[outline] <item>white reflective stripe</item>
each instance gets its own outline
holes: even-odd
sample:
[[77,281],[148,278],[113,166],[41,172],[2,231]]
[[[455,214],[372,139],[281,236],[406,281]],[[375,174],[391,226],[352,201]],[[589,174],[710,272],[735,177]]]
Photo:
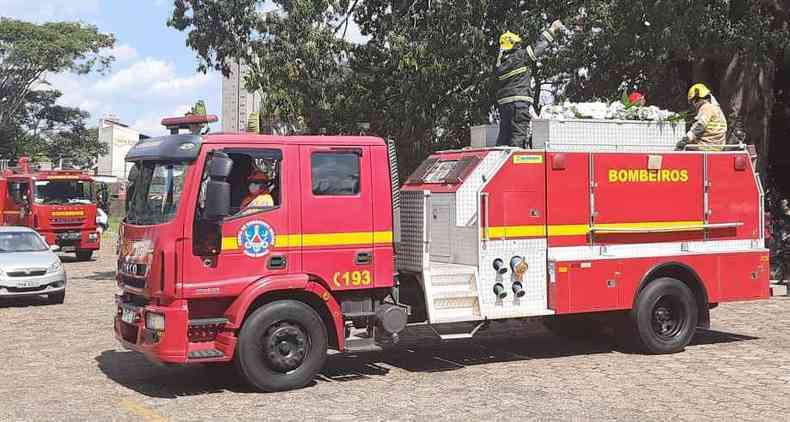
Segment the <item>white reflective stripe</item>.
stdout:
[[524,101],[532,103],[533,102],[533,98],[529,96],[511,96],[509,97],[505,97],[501,99],[498,100],[498,104],[504,104],[512,102],[520,101]]
[[527,46],[526,49],[527,52],[530,57],[533,61],[537,61],[537,58],[531,46]]
[[555,40],[549,31],[544,31],[542,34],[547,41],[552,42]]
[[505,80],[513,77],[520,74],[527,72],[529,69],[526,65],[521,67],[517,68],[503,75],[499,76],[499,80]]
[[[642,244],[608,245],[604,249],[600,246],[549,247],[548,256],[550,260],[561,261],[604,259],[614,259],[648,257],[680,256],[695,253],[753,252],[766,250],[760,244],[760,239],[747,239],[745,240],[705,241],[685,242],[649,243]],[[683,250],[683,244],[687,245],[687,251]]]

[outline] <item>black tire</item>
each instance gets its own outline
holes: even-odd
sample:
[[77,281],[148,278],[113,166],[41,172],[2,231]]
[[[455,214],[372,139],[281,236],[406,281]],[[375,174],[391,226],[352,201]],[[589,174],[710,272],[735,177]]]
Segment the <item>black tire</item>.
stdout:
[[689,344],[695,333],[698,320],[698,308],[694,295],[687,285],[680,281],[672,278],[659,278],[649,283],[638,295],[635,306],[630,313],[630,324],[633,330],[631,334],[635,344],[641,351],[651,354],[666,354],[680,352]]
[[87,261],[91,260],[93,254],[93,250],[89,250],[79,249],[75,252],[76,257],[78,261]]
[[268,392],[289,390],[303,387],[309,384],[323,367],[327,358],[327,334],[325,325],[315,310],[301,302],[290,300],[283,300],[266,304],[253,312],[244,323],[241,330],[236,352],[236,364],[239,372],[249,384],[258,390]]
[[52,304],[63,304],[65,299],[65,290],[58,293],[48,294],[47,297],[47,303]]

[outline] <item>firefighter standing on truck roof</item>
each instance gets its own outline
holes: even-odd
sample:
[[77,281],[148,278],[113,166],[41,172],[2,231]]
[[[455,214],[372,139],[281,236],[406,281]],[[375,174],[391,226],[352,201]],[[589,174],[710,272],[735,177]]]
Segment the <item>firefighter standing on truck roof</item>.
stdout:
[[704,150],[720,150],[726,142],[727,126],[726,118],[721,108],[715,100],[710,90],[703,84],[699,83],[692,86],[688,92],[688,100],[690,105],[694,107],[697,113],[694,122],[686,136],[677,145],[677,150],[683,150],[689,144],[698,144]]
[[497,146],[512,146],[525,147],[529,138],[530,106],[534,103],[534,99],[530,96],[532,68],[550,44],[564,27],[560,20],[556,20],[551,24],[550,28],[542,33],[541,38],[534,47],[530,46],[523,47],[521,36],[508,31],[500,36],[500,51],[496,67],[497,85],[497,100],[500,117],[500,127],[497,142]]

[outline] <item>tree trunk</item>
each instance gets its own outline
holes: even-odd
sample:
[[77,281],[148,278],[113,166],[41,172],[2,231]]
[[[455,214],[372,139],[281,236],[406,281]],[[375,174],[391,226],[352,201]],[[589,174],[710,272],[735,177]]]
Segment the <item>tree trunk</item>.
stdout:
[[758,170],[764,178],[767,173],[768,158],[770,151],[770,136],[771,120],[774,104],[774,73],[775,65],[773,61],[768,59],[759,62],[745,54],[735,54],[726,65],[720,78],[721,82],[719,97],[724,110],[727,115],[730,127],[741,127],[745,131],[746,143],[755,145],[758,153]]

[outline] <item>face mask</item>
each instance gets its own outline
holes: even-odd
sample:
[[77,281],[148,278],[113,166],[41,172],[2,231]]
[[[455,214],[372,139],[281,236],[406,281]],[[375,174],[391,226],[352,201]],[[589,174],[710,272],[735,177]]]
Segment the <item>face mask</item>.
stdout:
[[257,194],[260,190],[260,185],[256,183],[251,183],[248,188],[250,193]]

